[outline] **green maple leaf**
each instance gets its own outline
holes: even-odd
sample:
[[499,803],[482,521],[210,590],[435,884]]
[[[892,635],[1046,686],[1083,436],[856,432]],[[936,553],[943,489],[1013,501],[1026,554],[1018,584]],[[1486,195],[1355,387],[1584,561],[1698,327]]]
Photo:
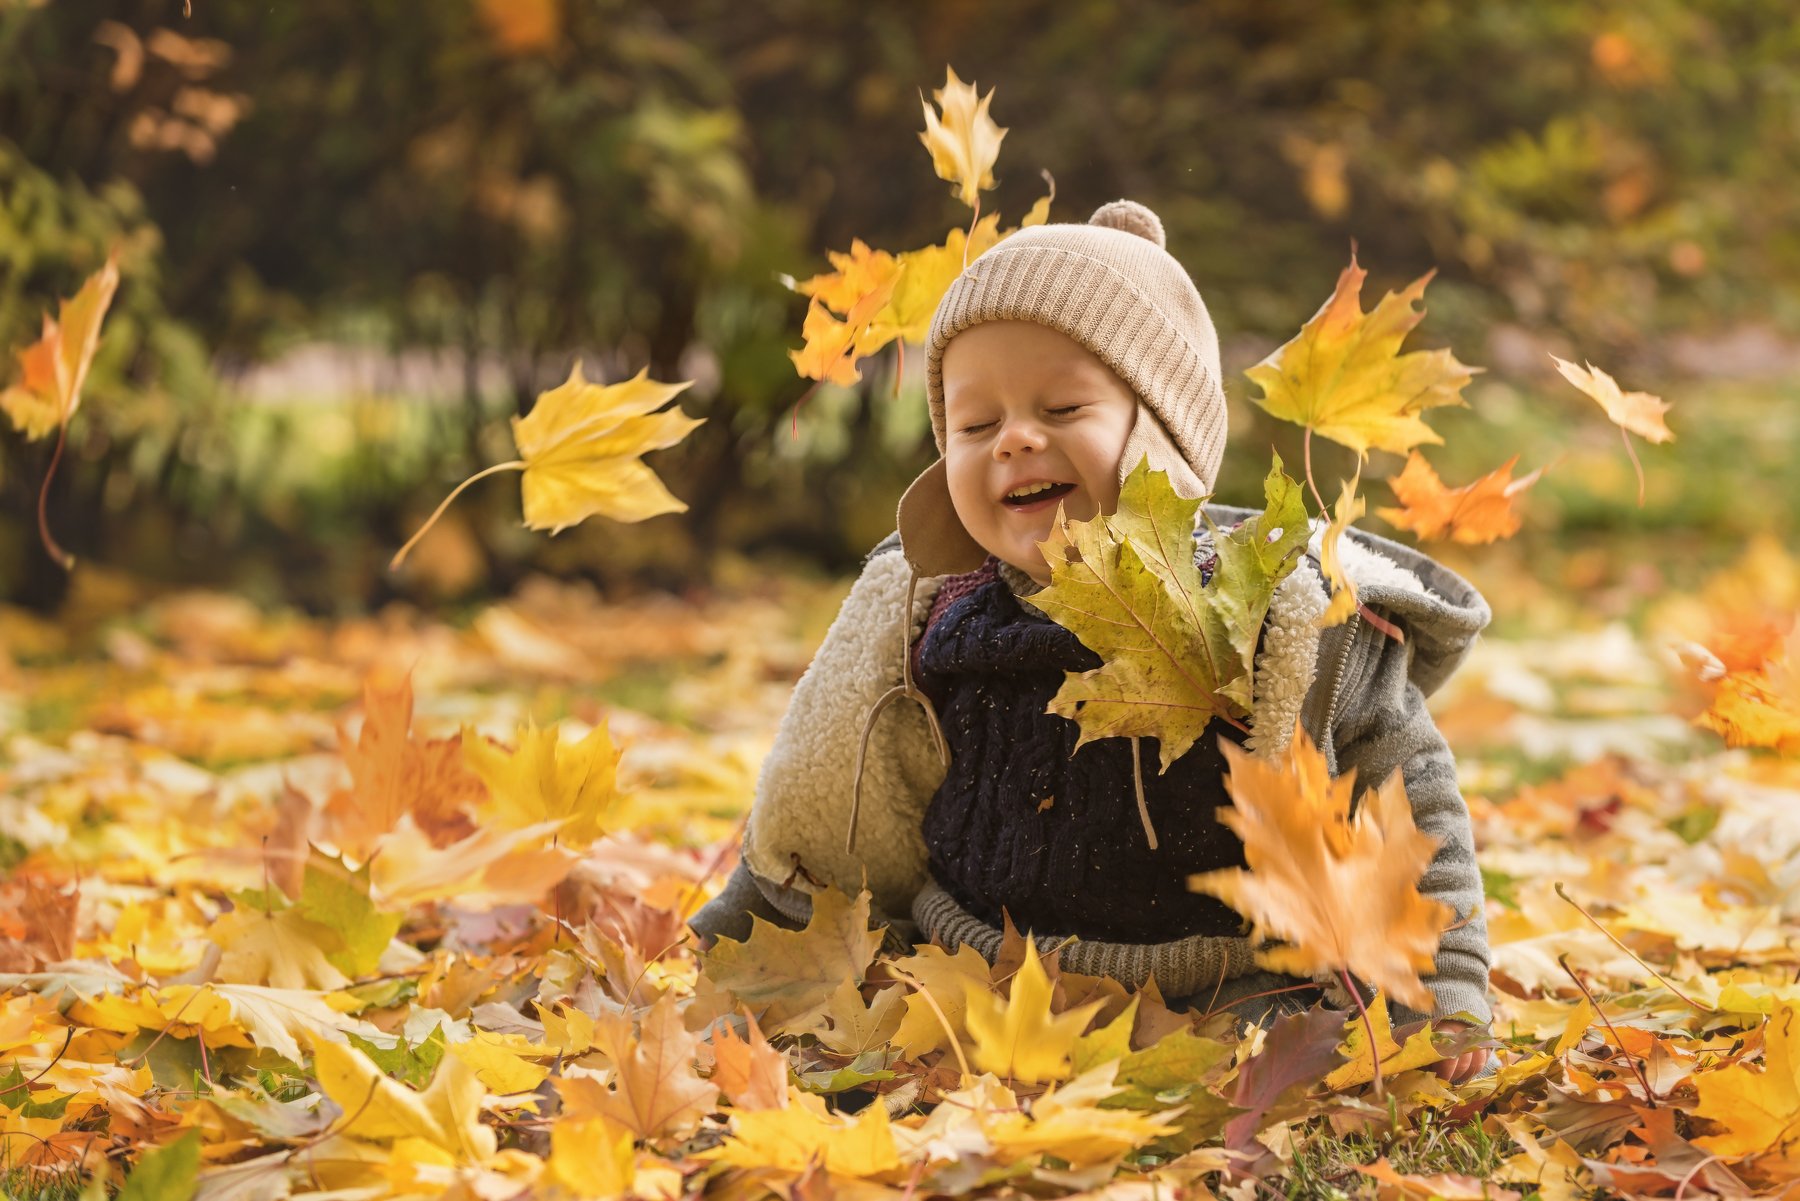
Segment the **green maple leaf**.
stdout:
[[1048,710],[1076,721],[1081,731],[1077,746],[1101,737],[1157,737],[1163,770],[1188,751],[1214,717],[1233,720],[1251,711],[1255,645],[1275,587],[1294,566],[1307,539],[1307,519],[1298,484],[1283,473],[1278,455],[1265,482],[1265,510],[1259,517],[1227,533],[1211,530],[1220,563],[1207,584],[1194,561],[1194,524],[1202,502],[1178,497],[1164,473],[1140,462],[1123,483],[1116,513],[1084,522],[1059,517],[1042,549],[1051,570],[1051,584],[1027,600],[1078,637],[1105,661],[1098,669],[1068,674]]

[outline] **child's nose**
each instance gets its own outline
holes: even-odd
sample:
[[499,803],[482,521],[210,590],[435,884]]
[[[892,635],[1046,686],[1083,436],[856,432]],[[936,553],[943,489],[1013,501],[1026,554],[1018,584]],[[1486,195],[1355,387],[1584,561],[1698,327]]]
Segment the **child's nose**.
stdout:
[[1045,449],[1046,441],[1042,428],[1037,422],[1027,419],[1006,420],[994,444],[994,454],[997,459],[1006,459],[1017,453],[1038,453]]

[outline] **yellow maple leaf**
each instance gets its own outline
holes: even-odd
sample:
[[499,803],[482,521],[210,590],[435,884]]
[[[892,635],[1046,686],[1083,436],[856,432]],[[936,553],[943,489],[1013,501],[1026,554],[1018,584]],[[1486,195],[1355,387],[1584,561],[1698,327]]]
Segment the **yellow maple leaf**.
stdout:
[[905,998],[905,1013],[891,1040],[905,1058],[915,1060],[933,1051],[950,1049],[952,1039],[960,1042],[966,1035],[966,982],[986,988],[991,980],[990,964],[968,944],[960,945],[954,955],[935,945],[921,945],[914,954],[894,961],[890,967],[911,985]]
[[1465,486],[1448,489],[1421,454],[1412,450],[1401,474],[1387,481],[1402,507],[1381,507],[1376,513],[1385,520],[1427,541],[1447,538],[1463,544],[1483,544],[1510,537],[1520,529],[1521,519],[1513,504],[1516,497],[1539,480],[1542,468],[1514,481],[1511,474],[1518,460],[1517,454],[1500,467]]
[[821,1098],[791,1088],[789,1103],[783,1107],[732,1111],[730,1136],[720,1145],[697,1156],[727,1165],[746,1168],[769,1168],[798,1174],[816,1163],[832,1174],[856,1178],[880,1178],[899,1169],[901,1163],[891,1123],[882,1104],[869,1105],[854,1117],[830,1113]]
[[1600,404],[1609,419],[1619,427],[1637,476],[1639,507],[1644,504],[1644,475],[1628,433],[1635,432],[1651,443],[1664,443],[1674,440],[1674,434],[1668,429],[1663,414],[1672,406],[1655,395],[1642,392],[1624,392],[1613,378],[1590,363],[1585,369],[1551,354],[1560,374],[1580,390]]
[[551,1126],[551,1152],[547,1165],[555,1180],[578,1195],[586,1197],[620,1197],[630,1195],[635,1173],[634,1134],[601,1116],[559,1119]]
[[647,367],[631,379],[604,386],[585,380],[578,360],[565,383],[541,394],[528,415],[512,419],[513,437],[521,458],[488,467],[458,485],[390,562],[390,569],[397,568],[414,545],[433,526],[456,496],[476,481],[501,471],[523,471],[523,514],[526,527],[556,533],[595,515],[633,523],[661,514],[684,511],[686,507],[637,456],[674,445],[705,420],[687,417],[679,408],[663,408],[692,381],[668,384],[647,379]]
[[1358,478],[1354,477],[1343,482],[1339,498],[1333,509],[1331,518],[1321,538],[1319,558],[1322,573],[1331,587],[1331,599],[1326,609],[1315,623],[1322,628],[1338,625],[1347,620],[1359,607],[1358,592],[1343,565],[1341,555],[1341,540],[1350,526],[1365,511],[1365,501],[1357,493]]
[[360,1051],[338,1043],[321,1041],[314,1047],[314,1074],[323,1092],[341,1107],[345,1116],[333,1132],[379,1143],[417,1138],[460,1162],[483,1162],[496,1154],[496,1134],[478,1120],[486,1092],[473,1067],[455,1056],[444,1057],[424,1091],[416,1091],[386,1075]]
[[40,439],[68,423],[79,406],[84,380],[98,343],[102,321],[120,282],[116,251],[99,270],[89,277],[74,297],[61,302],[56,320],[45,313],[40,340],[16,354],[21,367],[22,380],[0,392],[0,408],[29,440]]
[[1418,416],[1431,407],[1466,404],[1459,393],[1479,369],[1460,363],[1448,349],[1398,353],[1401,343],[1425,314],[1414,307],[1434,273],[1427,273],[1400,292],[1388,292],[1368,315],[1361,310],[1360,292],[1367,273],[1357,265],[1354,250],[1350,264],[1340,275],[1333,294],[1296,336],[1245,373],[1264,391],[1255,401],[1278,419],[1289,420],[1366,456],[1371,447],[1404,453],[1417,444],[1443,441]]
[[330,954],[340,941],[329,929],[292,908],[266,912],[250,907],[241,907],[223,915],[209,928],[208,938],[224,950],[218,966],[218,979],[234,984],[267,985],[277,989],[339,989],[350,983],[350,978],[330,962]]
[[1722,735],[1728,745],[1768,748],[1784,754],[1800,753],[1800,619],[1795,620],[1784,640],[1765,649],[1761,661],[1729,671],[1712,683],[1712,697],[1697,723]]
[[1756,1069],[1740,1061],[1715,1070],[1697,1073],[1691,1078],[1700,1098],[1693,1115],[1719,1122],[1725,1129],[1720,1133],[1695,1137],[1693,1143],[1708,1152],[1726,1158],[1766,1155],[1777,1161],[1800,1152],[1800,1020],[1800,1008],[1783,1001],[1763,1027],[1764,1048],[1762,1065]]
[[517,749],[510,752],[470,730],[464,730],[463,749],[468,765],[487,785],[492,797],[491,811],[507,829],[516,829],[551,820],[562,820],[558,839],[576,848],[588,845],[606,833],[602,821],[619,797],[615,773],[620,756],[604,725],[597,725],[579,743],[564,743],[556,726],[540,729],[530,720],[516,730]]
[[1349,806],[1357,788],[1353,771],[1334,778],[1304,728],[1298,725],[1287,752],[1268,762],[1232,744],[1222,746],[1230,767],[1226,783],[1234,803],[1220,810],[1220,818],[1243,842],[1248,870],[1231,868],[1189,876],[1189,888],[1220,898],[1254,923],[1256,938],[1284,938],[1289,944],[1258,953],[1257,962],[1270,970],[1302,976],[1347,969],[1413,1009],[1429,1013],[1433,1000],[1418,973],[1433,971],[1442,930],[1454,919],[1446,904],[1423,897],[1415,886],[1436,852],[1439,840],[1416,829],[1399,772],[1364,794],[1352,819]]
[[[1394,1041],[1391,1017],[1385,994],[1378,993],[1368,1007],[1369,1023],[1375,1030],[1375,1044],[1384,1076],[1391,1076],[1408,1069],[1438,1062],[1443,1058],[1433,1045],[1431,1023],[1427,1022],[1402,1045]],[[1334,1090],[1342,1090],[1374,1079],[1375,1057],[1370,1054],[1368,1028],[1358,1013],[1345,1023],[1346,1038],[1340,1049],[1347,1061],[1323,1078],[1325,1085]]]
[[946,85],[932,94],[941,111],[941,117],[920,97],[926,128],[919,136],[930,154],[937,176],[956,185],[956,195],[966,205],[977,206],[980,189],[992,189],[996,184],[991,172],[1007,129],[997,126],[988,111],[994,92],[980,98],[974,85],[961,81],[952,68],[946,66]]
[[1059,1014],[1051,1013],[1052,989],[1034,943],[1028,939],[1024,963],[1012,979],[1010,994],[1004,1001],[987,988],[965,980],[965,1023],[973,1044],[971,1057],[976,1068],[1016,1081],[1033,1083],[1068,1079],[1070,1072],[1070,1057],[1090,1018],[1105,1002],[1092,1001]]

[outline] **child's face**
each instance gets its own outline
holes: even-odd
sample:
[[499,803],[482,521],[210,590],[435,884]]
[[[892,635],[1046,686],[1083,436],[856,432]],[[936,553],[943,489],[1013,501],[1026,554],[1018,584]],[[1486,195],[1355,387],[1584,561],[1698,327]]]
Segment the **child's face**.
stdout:
[[954,509],[967,531],[985,550],[1046,584],[1050,572],[1036,544],[1047,539],[1059,502],[1070,518],[1086,520],[1117,507],[1119,462],[1136,418],[1137,398],[1128,385],[1090,351],[1062,333],[1033,321],[991,321],[976,325],[952,338],[942,357],[942,374],[946,413],[946,473]]

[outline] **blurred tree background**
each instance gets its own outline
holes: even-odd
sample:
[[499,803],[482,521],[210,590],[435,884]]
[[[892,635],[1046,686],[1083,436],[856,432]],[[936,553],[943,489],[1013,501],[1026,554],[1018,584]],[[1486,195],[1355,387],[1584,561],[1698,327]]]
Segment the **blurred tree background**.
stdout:
[[[424,6],[195,0],[189,17],[178,0],[0,3],[0,345],[15,346],[117,246],[125,274],[50,503],[60,538],[85,563],[148,580],[219,585],[324,611],[506,591],[532,571],[591,577],[608,587],[699,585],[781,557],[841,571],[889,528],[900,488],[930,458],[919,353],[870,363],[859,388],[808,390],[787,359],[806,307],[779,279],[811,274],[855,236],[894,250],[928,243],[968,220],[918,144],[920,94],[943,84],[945,63],[989,90],[1006,136],[992,207],[1013,224],[1055,176],[1054,220],[1077,220],[1118,195],[1155,207],[1221,327],[1239,456],[1220,484],[1224,499],[1249,498],[1273,441],[1292,459],[1295,437],[1255,411],[1241,370],[1291,335],[1328,294],[1353,240],[1377,290],[1436,268],[1417,345],[1446,345],[1484,367],[1467,410],[1432,415],[1448,446],[1430,457],[1454,484],[1521,452],[1521,470],[1552,464],[1511,556],[1635,537],[1662,563],[1733,551],[1758,529],[1792,533],[1800,506],[1800,271],[1800,24],[1781,0],[1588,0],[1477,6],[1425,0],[1058,4],[1019,0],[855,7],[815,0],[649,6],[602,0],[452,0]],[[498,480],[474,488],[398,576],[385,559],[458,479],[511,454],[506,422],[582,358],[591,378],[695,379],[682,406],[709,421],[685,443],[650,460],[692,512],[627,527],[597,520],[550,539],[519,528],[517,487]],[[74,585],[38,546],[32,513],[49,450],[0,434],[0,598],[50,608]],[[1551,350],[1671,399],[1675,445],[1646,450],[1651,502],[1639,511],[1617,434],[1548,369]]]

